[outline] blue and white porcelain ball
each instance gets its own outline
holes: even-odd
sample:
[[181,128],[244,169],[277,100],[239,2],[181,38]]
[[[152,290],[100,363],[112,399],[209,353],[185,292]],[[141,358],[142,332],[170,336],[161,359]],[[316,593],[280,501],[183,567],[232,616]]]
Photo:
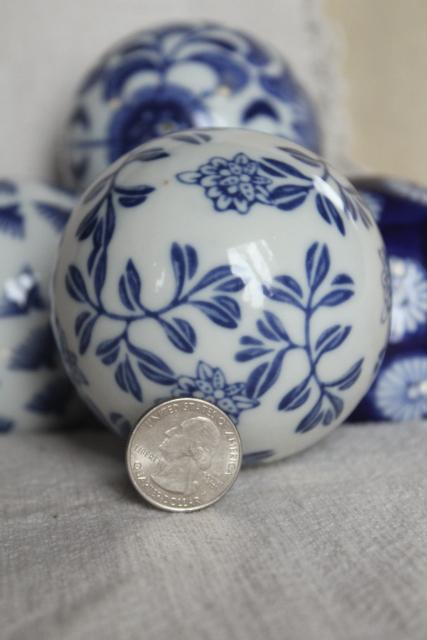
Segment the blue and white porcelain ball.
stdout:
[[239,31],[215,24],[196,23],[188,25],[170,25],[137,33],[111,49],[91,71],[81,84],[66,125],[60,156],[61,172],[64,186],[80,192],[103,170],[122,155],[139,145],[159,136],[193,127],[243,127],[282,135],[319,153],[320,147],[320,133],[313,104],[279,53]]
[[41,184],[0,180],[0,343],[1,347],[0,372],[0,431],[7,431],[13,428],[35,429],[61,423],[75,394],[62,367],[50,327],[49,296],[50,282],[61,234],[74,202],[71,196]]
[[374,177],[362,177],[354,180],[380,227],[387,249],[390,269],[392,290],[391,330],[389,343],[375,383],[351,417],[352,421],[379,420],[406,421],[427,418],[427,194],[427,189],[404,180]]
[[276,460],[302,450],[326,435],[348,415],[368,389],[379,356],[388,338],[390,291],[383,242],[371,215],[349,183],[316,155],[277,136],[238,129],[199,129],[158,139],[137,148],[116,162],[84,193],[67,226],[54,278],[54,304],[56,331],[71,378],[107,423],[118,431],[130,430],[145,411],[161,400],[183,396],[202,398],[217,404],[238,425],[247,461]]

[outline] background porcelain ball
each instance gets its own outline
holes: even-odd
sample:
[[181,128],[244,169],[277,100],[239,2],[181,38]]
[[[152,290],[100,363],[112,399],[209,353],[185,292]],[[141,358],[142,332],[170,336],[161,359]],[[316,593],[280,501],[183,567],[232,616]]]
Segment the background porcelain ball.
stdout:
[[379,370],[377,378],[367,395],[349,419],[353,421],[376,420],[389,420],[398,421],[419,420],[427,417],[427,204],[427,189],[403,180],[364,176],[353,180],[378,223],[388,252],[392,289],[391,332],[383,363]]
[[41,184],[31,183],[20,183],[2,179],[0,183],[0,339],[1,349],[0,372],[0,431],[7,431],[13,428],[36,429],[63,424],[77,396],[62,367],[50,327],[49,294],[51,278],[61,234],[74,202],[72,196]]
[[158,139],[136,149],[111,166],[83,195],[68,223],[54,276],[54,303],[58,340],[70,375],[82,394],[113,429],[127,433],[147,409],[160,400],[189,395],[216,403],[238,424],[247,461],[276,460],[301,450],[325,436],[351,412],[371,384],[376,364],[388,338],[390,295],[387,264],[382,240],[372,216],[352,186],[316,155],[277,136],[240,129],[199,129]]
[[195,23],[187,25],[169,25],[140,32],[121,42],[105,54],[84,79],[75,98],[66,124],[59,155],[62,185],[75,191],[81,191],[111,163],[135,147],[156,137],[192,127],[243,127],[282,135],[315,151],[320,152],[320,132],[313,103],[278,52],[237,30],[216,24]]

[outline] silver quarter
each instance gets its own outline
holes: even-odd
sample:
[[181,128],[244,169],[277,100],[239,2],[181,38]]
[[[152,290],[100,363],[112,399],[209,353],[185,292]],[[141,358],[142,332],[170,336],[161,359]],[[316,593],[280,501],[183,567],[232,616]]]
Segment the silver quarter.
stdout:
[[130,438],[127,451],[127,469],[132,482],[139,493],[148,501],[159,508],[172,511],[195,511],[211,505],[218,500],[230,489],[238,474],[241,465],[242,453],[238,431],[228,416],[216,406],[204,400],[193,398],[178,398],[158,404],[140,419]]

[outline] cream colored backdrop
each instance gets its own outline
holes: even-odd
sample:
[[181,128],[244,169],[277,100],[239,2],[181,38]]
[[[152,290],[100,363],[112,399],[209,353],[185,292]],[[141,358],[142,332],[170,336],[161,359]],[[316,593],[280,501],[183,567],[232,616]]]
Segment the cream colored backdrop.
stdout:
[[427,0],[326,0],[326,7],[335,26],[340,28],[344,50],[344,71],[347,77],[348,87],[347,103],[352,122],[352,156],[355,161],[375,171],[389,173],[411,178],[427,185]]

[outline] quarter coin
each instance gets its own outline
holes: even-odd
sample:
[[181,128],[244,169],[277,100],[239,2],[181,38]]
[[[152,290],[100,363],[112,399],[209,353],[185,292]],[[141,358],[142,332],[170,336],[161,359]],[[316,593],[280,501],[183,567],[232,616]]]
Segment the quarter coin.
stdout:
[[156,406],[143,416],[136,426],[130,438],[127,451],[127,465],[129,476],[137,491],[148,501],[159,508],[171,511],[195,511],[211,505],[222,497],[230,488],[236,479],[241,465],[242,453],[238,431],[228,416],[213,404],[204,400],[183,397],[166,401]]

